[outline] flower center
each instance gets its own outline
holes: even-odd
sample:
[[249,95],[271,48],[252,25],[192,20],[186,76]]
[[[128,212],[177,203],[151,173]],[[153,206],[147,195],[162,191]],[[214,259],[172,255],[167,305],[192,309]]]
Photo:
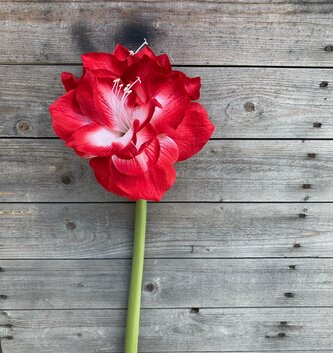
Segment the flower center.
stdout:
[[120,83],[120,78],[113,80],[113,85],[111,99],[110,104],[117,120],[118,121],[121,132],[126,133],[130,129],[132,122],[132,117],[130,114],[129,109],[127,109],[126,104],[128,96],[132,93],[132,88],[137,82],[141,83],[140,77],[137,77],[136,80],[131,83],[124,86],[124,84]]

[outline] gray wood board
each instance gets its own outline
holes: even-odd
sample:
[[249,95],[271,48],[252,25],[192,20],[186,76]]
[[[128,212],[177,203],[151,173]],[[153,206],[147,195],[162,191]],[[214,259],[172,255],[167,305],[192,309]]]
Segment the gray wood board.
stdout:
[[[148,207],[148,218],[145,257],[152,258],[162,257],[167,258],[204,258],[291,257],[333,257],[333,209],[331,204],[238,204],[227,203],[223,204],[179,203],[150,203]],[[65,259],[98,258],[131,258],[134,217],[134,204],[129,203],[109,204],[0,204],[0,259],[23,258]]]
[[[333,338],[331,334],[333,329],[333,308],[272,308],[262,309],[235,308],[231,309],[203,309],[197,314],[191,313],[190,309],[143,309],[141,315],[141,327],[139,345],[140,352],[215,351],[242,351],[267,352],[297,350],[302,352],[312,350],[331,350],[333,343]],[[124,328],[126,311],[122,310],[105,310],[73,310],[19,311],[8,311],[0,313],[3,351],[9,353],[25,352],[44,353],[66,353],[79,352],[84,353],[123,352]]]
[[[191,76],[201,76],[202,82],[201,102],[203,103],[216,127],[213,137],[218,138],[333,138],[333,124],[332,120],[333,108],[333,71],[328,69],[228,68],[209,67],[205,68],[187,68],[181,69]],[[0,110],[0,137],[51,137],[55,136],[52,130],[50,117],[47,108],[56,98],[63,94],[64,90],[60,82],[60,72],[67,71],[80,75],[82,68],[75,66],[11,66],[1,65],[0,70],[0,89],[1,93]]]
[[271,3],[262,1],[241,2],[237,1],[221,2],[182,1],[176,2],[115,2],[73,3],[63,2],[60,7],[57,3],[47,2],[39,3],[33,2],[15,3],[1,2],[0,7],[0,19],[2,23],[2,40],[0,44],[0,63],[78,63],[82,52],[99,51],[112,51],[117,41],[136,49],[142,42],[145,36],[157,53],[166,52],[172,57],[174,64],[219,65],[270,65],[319,66],[331,66],[332,62],[333,25],[331,20],[333,7],[331,0],[325,0],[319,2],[287,1]]
[[[165,196],[164,201],[329,201],[333,201],[333,141],[262,141],[250,140],[246,141],[228,140],[226,141],[210,141],[204,149],[192,159],[177,164],[177,180],[174,186]],[[86,161],[78,157],[59,140],[39,140],[1,139],[0,165],[2,170],[0,200],[13,202],[54,201],[74,201],[87,202],[115,200],[125,200],[106,191],[96,182]]]
[[[333,268],[333,259],[209,259],[146,259],[143,282],[142,308],[149,308],[256,307],[302,307],[333,306],[332,278]],[[1,283],[0,297],[2,309],[85,309],[112,308],[121,309],[126,308],[130,269],[130,260],[119,259],[111,260],[0,260],[1,271],[0,273]]]

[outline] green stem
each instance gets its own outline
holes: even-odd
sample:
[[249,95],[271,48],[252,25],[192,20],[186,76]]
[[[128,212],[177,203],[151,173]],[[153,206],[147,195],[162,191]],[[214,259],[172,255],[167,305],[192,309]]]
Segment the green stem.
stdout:
[[146,227],[147,205],[147,200],[136,200],[135,221],[135,229],[132,262],[130,284],[128,300],[127,317],[125,339],[125,344],[124,353],[137,353],[138,345],[139,328],[141,295],[144,258],[145,237]]

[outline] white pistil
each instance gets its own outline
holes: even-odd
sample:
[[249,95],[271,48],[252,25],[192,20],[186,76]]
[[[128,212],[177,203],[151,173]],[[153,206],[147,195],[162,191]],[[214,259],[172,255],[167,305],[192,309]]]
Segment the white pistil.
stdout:
[[148,43],[145,37],[144,40],[143,44],[141,44],[141,45],[135,52],[132,50],[129,51],[130,55],[134,55],[140,51],[145,45],[148,45]]

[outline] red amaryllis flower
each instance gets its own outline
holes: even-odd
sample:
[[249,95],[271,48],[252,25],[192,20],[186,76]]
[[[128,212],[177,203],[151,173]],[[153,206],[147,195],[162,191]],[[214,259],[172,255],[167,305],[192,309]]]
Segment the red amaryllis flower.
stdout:
[[156,56],[148,46],[142,46],[135,53],[118,44],[112,54],[104,53],[91,53],[82,55],[83,73],[79,79],[70,73],[62,72],[62,81],[67,92],[49,107],[54,130],[59,137],[80,156],[90,159],[90,165],[94,170],[97,179],[103,187],[110,191],[133,200],[142,199],[159,201],[167,190],[172,186],[176,178],[174,164],[195,155],[208,141],[214,129],[203,106],[193,101],[199,98],[200,77],[190,78],[180,71],[172,70],[168,56],[164,54]]

